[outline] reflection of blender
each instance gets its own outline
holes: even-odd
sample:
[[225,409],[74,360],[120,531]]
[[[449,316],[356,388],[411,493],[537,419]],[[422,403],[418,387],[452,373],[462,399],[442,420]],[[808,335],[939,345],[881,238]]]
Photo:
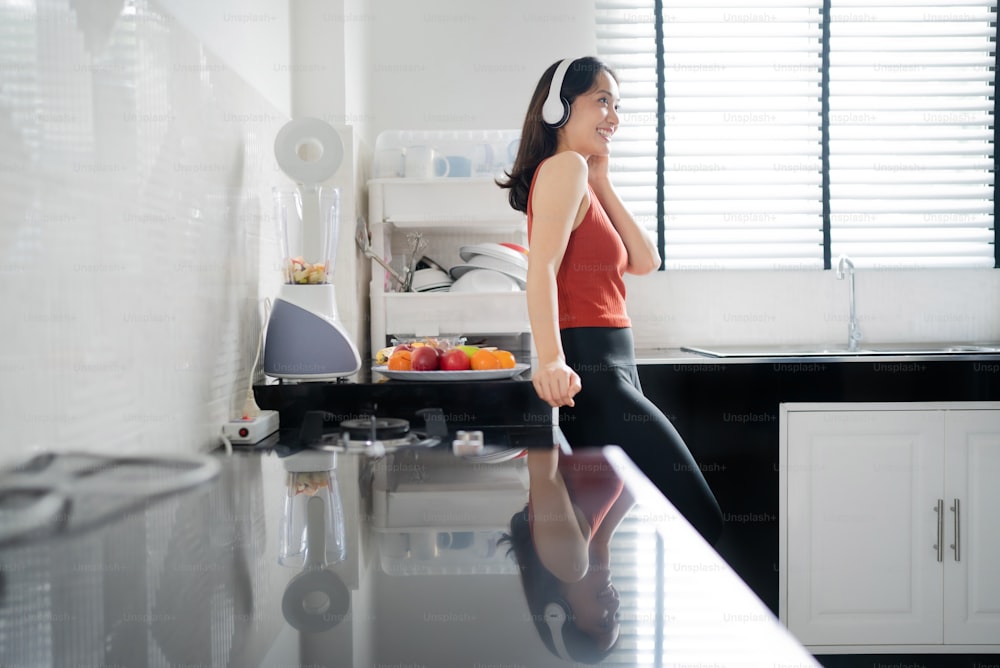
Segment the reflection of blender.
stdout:
[[281,246],[284,281],[269,317],[264,348],[264,372],[273,377],[296,380],[333,380],[356,373],[361,367],[360,353],[340,322],[332,279],[336,255],[339,219],[339,189],[319,185],[334,175],[343,158],[343,146],[339,136],[330,125],[317,119],[304,118],[291,121],[280,130],[275,141],[275,155],[280,168],[299,185],[297,189],[274,189],[274,204]]
[[342,579],[327,567],[332,563],[344,560],[346,553],[344,515],[335,473],[336,454],[306,451],[286,457],[284,467],[288,471],[285,510],[281,520],[279,561],[282,565],[303,568],[288,584],[282,599],[282,612],[289,624],[303,633],[316,633],[330,630],[344,619],[350,607],[350,594]]

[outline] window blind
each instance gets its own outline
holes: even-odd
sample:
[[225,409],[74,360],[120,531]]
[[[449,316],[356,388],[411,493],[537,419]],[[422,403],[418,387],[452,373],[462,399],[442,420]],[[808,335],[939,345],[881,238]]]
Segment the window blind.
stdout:
[[612,168],[625,200],[649,230],[660,226],[666,268],[822,268],[830,257],[848,253],[861,266],[994,266],[994,77],[996,0],[840,0],[829,0],[828,16],[821,0],[772,0],[766,4],[745,0],[596,0],[598,53],[619,72],[623,97],[622,128],[613,146]]
[[637,221],[652,232],[657,232],[657,185],[658,105],[656,43],[656,26],[653,1],[647,0],[599,0],[596,4],[597,52],[615,71],[618,78],[621,97],[620,126],[612,143],[612,154],[609,166],[617,191]]
[[822,267],[821,134],[821,0],[805,0],[763,3],[738,0],[663,0],[664,99],[665,261],[667,268],[739,268]]
[[981,0],[836,0],[830,11],[830,171],[831,251],[834,258],[846,253],[860,266],[994,266],[993,231],[993,96],[996,1]]

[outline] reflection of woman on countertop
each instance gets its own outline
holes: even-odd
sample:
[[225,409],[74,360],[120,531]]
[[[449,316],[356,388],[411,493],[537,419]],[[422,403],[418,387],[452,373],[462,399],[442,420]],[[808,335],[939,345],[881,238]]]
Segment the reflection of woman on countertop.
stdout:
[[617,444],[709,542],[715,542],[722,528],[722,512],[690,451],[670,421],[642,392],[635,360],[631,320],[626,308],[624,274],[649,274],[662,263],[653,238],[631,215],[612,184],[608,161],[619,124],[619,86],[614,72],[598,58],[586,57],[553,63],[540,78],[529,105],[516,158],[508,177],[497,184],[507,189],[511,207],[526,214],[530,248],[526,292],[532,339],[538,356],[531,380],[539,397],[560,411],[560,425],[572,448]]
[[604,456],[596,451],[562,456],[557,447],[550,450],[529,450],[527,457],[529,476],[529,503],[512,517],[509,541],[521,572],[522,583],[532,618],[545,645],[560,658],[596,664],[609,654],[617,642],[620,629],[618,613],[621,598],[611,581],[610,546],[612,535],[635,502]]

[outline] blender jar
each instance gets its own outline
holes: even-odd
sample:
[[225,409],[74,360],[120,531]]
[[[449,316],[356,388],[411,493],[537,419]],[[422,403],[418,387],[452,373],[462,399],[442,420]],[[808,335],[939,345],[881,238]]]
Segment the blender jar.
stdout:
[[280,537],[279,564],[286,566],[305,566],[308,549],[307,512],[309,500],[316,497],[322,500],[324,510],[323,519],[325,526],[325,555],[312,555],[314,560],[319,559],[328,565],[342,561],[346,558],[345,523],[343,508],[336,476],[333,470],[315,471],[291,471],[287,474],[285,504],[279,530]]
[[282,259],[284,282],[291,285],[326,284],[332,283],[339,227],[339,189],[331,186],[302,186],[301,188],[277,187],[272,190]]

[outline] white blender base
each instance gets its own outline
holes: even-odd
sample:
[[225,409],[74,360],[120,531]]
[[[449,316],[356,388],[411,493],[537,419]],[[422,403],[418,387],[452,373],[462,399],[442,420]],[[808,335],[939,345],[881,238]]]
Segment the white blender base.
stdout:
[[357,348],[339,321],[335,298],[335,286],[331,284],[305,285],[287,285],[283,285],[270,314],[264,348],[264,373],[280,379],[311,381],[334,380],[357,373],[362,365]]

